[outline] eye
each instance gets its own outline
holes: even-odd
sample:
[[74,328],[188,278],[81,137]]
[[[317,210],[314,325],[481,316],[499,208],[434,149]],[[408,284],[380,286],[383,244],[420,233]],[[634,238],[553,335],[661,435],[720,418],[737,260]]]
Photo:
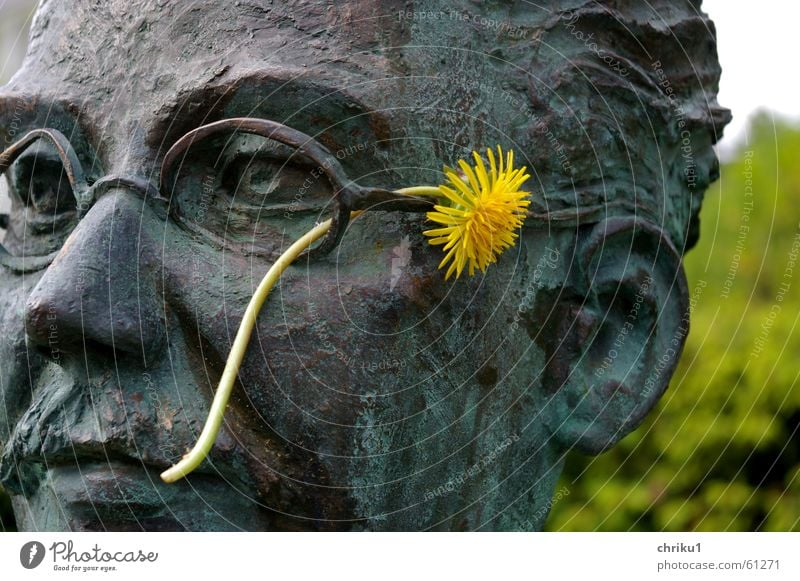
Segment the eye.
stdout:
[[58,155],[47,143],[37,143],[20,156],[4,175],[8,188],[10,210],[6,222],[7,228],[3,242],[8,251],[15,256],[43,256],[58,250],[77,221],[76,202],[71,186]]
[[4,240],[9,223],[10,200],[8,192],[7,182],[2,178],[0,178],[0,244]]
[[261,137],[248,135],[236,137],[227,143],[223,141],[193,148],[182,163],[171,199],[174,220],[194,232],[203,234],[210,240],[246,253],[253,252],[271,254],[308,231],[316,222],[326,219],[333,192],[324,172],[293,149]]
[[60,159],[55,153],[39,145],[33,147],[16,162],[10,169],[9,174],[12,191],[23,205],[41,214],[56,214],[75,210],[75,201],[69,181]]
[[272,214],[289,211],[293,213],[298,212],[319,211],[326,201],[325,197],[330,190],[327,180],[316,168],[299,160],[283,157],[278,157],[273,153],[259,153],[253,154],[239,153],[227,163],[222,173],[221,182],[222,190],[231,197],[234,205],[240,207],[251,207],[260,211]]

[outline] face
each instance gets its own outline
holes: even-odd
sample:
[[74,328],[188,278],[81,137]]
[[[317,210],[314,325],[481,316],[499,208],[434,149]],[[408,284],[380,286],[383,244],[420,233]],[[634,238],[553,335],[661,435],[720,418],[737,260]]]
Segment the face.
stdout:
[[[294,151],[264,138],[230,133],[203,141],[184,155],[157,198],[140,183],[156,184],[164,153],[187,131],[222,118],[251,117],[279,121],[320,141],[337,157],[351,179],[362,185],[388,188],[440,184],[442,167],[496,142],[515,149],[521,162],[534,165],[543,145],[550,164],[558,162],[546,131],[530,130],[516,116],[525,81],[502,83],[509,73],[484,55],[412,49],[412,25],[390,7],[381,18],[370,18],[369,2],[351,2],[345,12],[311,9],[300,15],[209,2],[192,11],[112,3],[102,11],[80,4],[42,7],[25,66],[0,96],[3,137],[7,146],[33,128],[54,127],[68,138],[90,182],[112,178],[80,218],[54,149],[42,141],[25,153],[8,172],[13,209],[3,245],[15,256],[37,257],[57,253],[50,266],[6,270],[0,279],[0,354],[2,483],[12,494],[20,529],[122,530],[509,529],[541,527],[566,447],[557,434],[565,416],[552,384],[569,376],[570,360],[551,346],[567,337],[575,358],[600,328],[563,302],[584,300],[572,284],[587,234],[533,218],[516,245],[482,276],[446,282],[437,267],[442,253],[424,242],[425,214],[371,211],[352,221],[340,246],[322,260],[298,262],[286,271],[258,319],[220,435],[207,461],[188,479],[166,486],[157,476],[194,445],[247,303],[265,272],[287,246],[327,214],[333,190],[322,174]],[[469,78],[483,78],[501,89],[452,88]],[[457,38],[459,23],[443,22],[439,30]],[[528,189],[540,192],[546,185],[535,172]]]

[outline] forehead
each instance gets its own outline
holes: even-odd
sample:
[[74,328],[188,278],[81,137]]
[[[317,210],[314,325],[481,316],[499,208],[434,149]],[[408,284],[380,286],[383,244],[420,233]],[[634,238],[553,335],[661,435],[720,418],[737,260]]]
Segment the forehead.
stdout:
[[[349,18],[336,19],[341,13],[319,3],[305,3],[302,10],[294,11],[283,3],[221,2],[210,0],[193,0],[187,3],[145,1],[131,2],[55,2],[46,0],[41,6],[32,27],[27,69],[43,73],[49,78],[55,72],[62,72],[61,81],[84,82],[102,78],[111,86],[123,85],[132,78],[157,78],[160,86],[217,73],[221,65],[232,62],[270,66],[315,65],[323,61],[347,64],[346,54],[375,47],[380,40],[401,41],[392,31],[400,33],[391,17],[359,18],[358,9],[364,2],[344,2],[352,11]],[[385,32],[395,38],[385,39]]]
[[[9,103],[0,106],[4,121],[8,115],[30,117],[33,125],[44,115],[48,125],[59,127],[57,117],[80,117],[80,124],[94,143],[108,142],[114,134],[161,141],[168,138],[169,130],[177,134],[215,116],[267,116],[312,132],[310,119],[290,120],[291,116],[312,103],[317,126],[341,116],[341,110],[352,116],[369,108],[364,99],[381,104],[379,93],[365,88],[370,79],[391,78],[393,64],[380,47],[402,45],[404,32],[389,1],[383,10],[367,9],[373,3],[357,1],[342,2],[335,10],[324,2],[304,3],[302,11],[280,3],[223,2],[195,0],[189,3],[139,2],[55,2],[44,0],[32,27],[30,47],[22,69],[0,93]],[[380,122],[370,117],[365,123],[379,128]]]
[[29,48],[22,70],[11,83],[11,88],[32,95],[57,95],[60,99],[78,102],[94,97],[105,102],[122,91],[132,91],[129,105],[135,106],[140,100],[137,92],[148,92],[147,106],[152,107],[156,99],[181,93],[223,77],[235,78],[253,71],[282,71],[284,75],[333,76],[343,84],[352,83],[360,77],[375,77],[388,74],[391,64],[381,52],[381,46],[397,46],[404,43],[404,31],[390,5],[368,17],[365,13],[367,2],[347,0],[334,10],[327,3],[311,2],[296,10],[282,3],[266,2],[195,0],[186,3],[154,1],[120,2],[59,2],[43,0],[32,26]]
[[[106,91],[109,95],[128,85],[145,86],[150,93],[173,92],[223,75],[231,70],[282,69],[311,74],[331,74],[343,85],[359,78],[394,78],[424,72],[434,77],[470,66],[478,79],[484,71],[474,70],[478,66],[496,70],[505,57],[515,61],[514,55],[500,51],[501,44],[529,57],[533,33],[508,33],[511,23],[535,28],[556,10],[556,1],[548,8],[522,10],[503,3],[491,6],[469,0],[453,0],[445,4],[434,0],[336,0],[294,0],[275,2],[262,0],[166,2],[162,0],[106,1],[77,0],[69,2],[42,0],[32,27],[30,45],[23,72],[13,83],[28,89],[58,86],[60,94],[68,98],[85,96],[88,90]],[[487,62],[489,54],[502,54],[502,58]]]

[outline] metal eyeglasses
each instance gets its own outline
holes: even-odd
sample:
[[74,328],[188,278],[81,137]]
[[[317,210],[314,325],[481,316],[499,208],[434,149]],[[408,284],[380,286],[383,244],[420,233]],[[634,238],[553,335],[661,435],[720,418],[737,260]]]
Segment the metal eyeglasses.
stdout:
[[[424,212],[433,209],[433,202],[428,199],[406,195],[386,189],[360,186],[349,179],[337,157],[318,141],[302,132],[275,121],[255,118],[231,118],[204,125],[185,134],[168,150],[161,164],[158,188],[146,180],[138,177],[107,175],[90,184],[74,149],[67,138],[59,130],[48,128],[32,130],[0,154],[0,177],[4,174],[25,151],[40,140],[48,141],[55,149],[75,198],[78,219],[84,216],[104,192],[113,187],[127,187],[137,190],[154,199],[169,200],[166,194],[169,180],[175,168],[191,147],[213,136],[228,132],[234,132],[257,135],[290,147],[301,162],[323,171],[334,193],[330,203],[331,228],[321,242],[306,251],[303,256],[312,260],[327,255],[338,245],[344,234],[353,211],[385,211]],[[0,243],[0,264],[16,272],[29,272],[48,266],[59,252],[54,252],[45,256],[14,256]],[[0,214],[0,227],[7,227],[10,217],[6,214]]]

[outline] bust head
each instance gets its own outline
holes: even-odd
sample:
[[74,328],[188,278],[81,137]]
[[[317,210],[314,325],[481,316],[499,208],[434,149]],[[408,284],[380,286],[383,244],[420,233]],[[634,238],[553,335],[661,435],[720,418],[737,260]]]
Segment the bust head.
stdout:
[[[555,2],[546,9],[507,2],[394,2],[223,3],[198,0],[188,5],[151,2],[43,2],[33,26],[26,64],[0,94],[0,138],[6,148],[34,128],[55,128],[67,137],[90,184],[112,177],[80,217],[54,148],[42,139],[24,152],[7,171],[13,205],[3,246],[14,256],[0,280],[1,483],[12,494],[20,529],[382,529],[537,529],[542,526],[567,450],[600,453],[637,427],[665,390],[687,333],[688,295],[680,257],[695,242],[701,197],[717,170],[712,146],[728,117],[714,100],[719,71],[709,22],[692,3],[654,2],[652,11]],[[208,460],[185,480],[166,486],[157,476],[184,453],[197,437],[248,299],[278,254],[322,216],[333,191],[313,168],[286,160],[282,148],[269,140],[233,132],[203,142],[182,157],[166,202],[151,195],[165,153],[180,137],[198,126],[235,116],[270,119],[302,131],[326,146],[356,183],[387,188],[442,182],[441,167],[499,142],[529,168],[532,212],[517,241],[484,275],[448,280],[437,267],[442,255],[420,233],[429,227],[422,213],[367,212],[352,222],[337,249],[318,261],[300,261],[288,269],[260,315],[220,434]]]

